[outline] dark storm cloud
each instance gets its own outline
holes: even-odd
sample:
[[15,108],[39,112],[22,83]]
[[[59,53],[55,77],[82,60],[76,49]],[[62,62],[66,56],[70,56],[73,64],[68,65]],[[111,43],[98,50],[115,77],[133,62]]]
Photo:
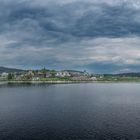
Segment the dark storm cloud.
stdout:
[[106,3],[97,3],[83,2],[79,2],[79,1],[61,5],[57,4],[53,4],[48,3],[48,5],[44,6],[38,6],[33,5],[33,1],[31,2],[25,1],[21,2],[13,0],[15,1],[13,4],[13,1],[7,2],[1,4],[1,14],[0,19],[1,27],[1,31],[12,30],[26,30],[30,32],[34,30],[38,31],[42,35],[48,35],[56,38],[60,36],[65,39],[65,35],[76,37],[122,37],[130,35],[140,35],[140,21],[136,19],[140,12],[139,9],[132,7],[125,5],[127,4],[115,5],[109,5]]

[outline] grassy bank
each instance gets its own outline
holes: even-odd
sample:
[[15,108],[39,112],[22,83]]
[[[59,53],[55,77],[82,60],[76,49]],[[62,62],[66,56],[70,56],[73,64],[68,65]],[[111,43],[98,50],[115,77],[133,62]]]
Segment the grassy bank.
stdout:
[[78,81],[74,80],[73,80],[69,77],[60,78],[56,77],[52,78],[41,78],[38,80],[25,80],[21,81],[11,80],[4,80],[6,81],[2,80],[0,81],[0,85],[3,84],[62,84],[77,83],[140,83],[140,78],[138,77],[117,77],[108,76],[104,77],[101,79],[97,79],[96,81],[88,80],[90,81],[76,80]]

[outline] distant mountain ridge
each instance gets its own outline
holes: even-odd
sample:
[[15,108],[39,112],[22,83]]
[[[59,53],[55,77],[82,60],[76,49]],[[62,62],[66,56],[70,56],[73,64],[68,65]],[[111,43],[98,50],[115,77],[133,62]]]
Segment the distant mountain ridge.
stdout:
[[73,70],[64,70],[62,71],[66,71],[70,73],[85,73],[83,71]]
[[136,77],[140,77],[140,73],[136,73],[138,72],[134,73],[125,73],[117,74],[117,76],[125,76]]
[[6,72],[7,73],[17,72],[21,72],[24,71],[24,70],[12,68],[2,67],[0,67],[0,73]]
[[140,77],[140,73],[136,72],[129,72],[131,73],[127,73],[113,74],[103,74],[106,76],[114,76],[127,77]]

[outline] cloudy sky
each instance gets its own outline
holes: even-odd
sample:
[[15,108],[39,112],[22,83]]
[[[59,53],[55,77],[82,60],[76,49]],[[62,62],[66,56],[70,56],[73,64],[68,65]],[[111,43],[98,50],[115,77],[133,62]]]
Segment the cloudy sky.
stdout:
[[0,0],[0,66],[14,67],[27,69],[44,67],[51,69],[64,69],[87,70],[91,72],[102,73],[138,72],[140,72],[140,0]]

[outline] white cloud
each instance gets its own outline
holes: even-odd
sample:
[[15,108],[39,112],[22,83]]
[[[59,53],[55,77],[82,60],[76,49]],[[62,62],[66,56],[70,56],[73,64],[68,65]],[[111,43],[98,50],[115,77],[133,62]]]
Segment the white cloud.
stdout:
[[[2,35],[4,36],[0,36],[0,43],[1,41],[0,50],[0,64],[2,65],[11,66],[11,64],[14,66],[27,65],[35,67],[35,66],[46,65],[51,67],[55,66],[56,68],[60,68],[64,69],[69,68],[73,68],[92,64],[96,63],[101,64],[111,63],[117,66],[123,66],[126,70],[125,66],[131,65],[131,67],[135,66],[136,65],[140,65],[140,37],[134,37],[136,36],[131,37],[119,38],[95,38],[83,39],[79,41],[78,40],[71,42],[67,42],[59,44],[56,45],[58,46],[52,47],[54,46],[48,47],[46,43],[42,46],[35,46],[26,44],[26,43],[19,47],[16,47],[18,43],[19,46],[21,40],[16,40],[9,37]],[[13,47],[10,46],[13,45]]]
[[[67,43],[62,46],[57,46],[59,47],[55,48],[55,52],[54,57],[62,63],[67,63],[68,65],[71,63],[74,65],[86,65],[96,63],[113,63],[116,65],[136,65],[140,64],[140,47],[139,49],[140,43],[140,38],[138,37],[128,37],[126,38],[100,38],[84,40],[80,42],[71,43],[67,44]],[[69,47],[70,49],[67,48]]]

